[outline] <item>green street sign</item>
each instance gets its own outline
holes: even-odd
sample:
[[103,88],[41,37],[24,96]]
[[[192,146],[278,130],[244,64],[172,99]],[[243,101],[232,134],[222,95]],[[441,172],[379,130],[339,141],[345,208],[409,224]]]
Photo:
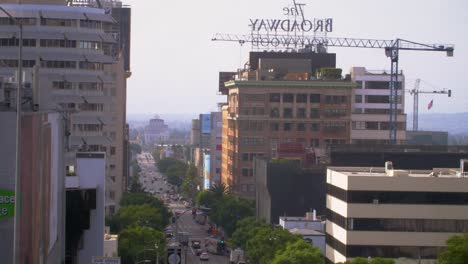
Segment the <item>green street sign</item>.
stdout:
[[3,219],[14,217],[15,193],[12,191],[4,190],[0,190],[0,220]]

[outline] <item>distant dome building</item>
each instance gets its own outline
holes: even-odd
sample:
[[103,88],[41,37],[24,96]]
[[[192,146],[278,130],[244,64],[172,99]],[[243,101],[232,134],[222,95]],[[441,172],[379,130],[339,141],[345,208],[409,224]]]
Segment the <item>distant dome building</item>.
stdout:
[[168,126],[164,123],[164,120],[160,118],[156,115],[153,119],[150,119],[149,125],[145,127],[144,139],[146,144],[161,144],[167,142],[169,138],[169,130]]

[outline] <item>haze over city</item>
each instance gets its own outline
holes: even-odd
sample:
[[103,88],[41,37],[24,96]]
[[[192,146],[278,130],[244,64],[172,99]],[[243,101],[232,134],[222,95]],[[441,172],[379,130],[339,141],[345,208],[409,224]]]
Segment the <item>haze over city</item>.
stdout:
[[[247,42],[241,49],[239,44],[234,42],[211,42],[214,33],[250,34],[249,19],[258,18],[283,18],[282,7],[290,5],[290,1],[245,0],[233,1],[193,1],[161,2],[130,0],[125,3],[131,5],[133,13],[132,30],[132,69],[133,74],[128,83],[128,114],[157,113],[185,113],[215,111],[217,102],[223,102],[225,98],[217,95],[219,71],[234,71],[248,60],[248,52],[251,47]],[[427,52],[403,51],[400,55],[400,68],[404,71],[406,79],[406,89],[412,89],[417,78],[423,79],[420,89],[433,90],[446,88],[453,90],[453,96],[449,98],[441,95],[420,95],[420,113],[428,112],[426,105],[434,98],[434,105],[430,112],[466,112],[468,105],[466,85],[468,77],[463,70],[468,68],[468,35],[464,34],[468,25],[468,2],[461,0],[452,1],[426,0],[411,1],[397,0],[392,2],[367,0],[363,1],[301,1],[306,4],[304,11],[307,18],[333,18],[333,32],[328,34],[329,37],[365,38],[376,39],[393,39],[400,38],[423,43],[446,43],[455,45],[454,57],[448,57],[442,52]],[[349,73],[351,66],[364,66],[368,69],[377,70],[390,70],[390,61],[385,55],[382,49],[336,48],[330,47],[329,52],[337,53],[337,67],[344,69],[342,74]],[[412,97],[406,94],[406,112],[412,112]]]

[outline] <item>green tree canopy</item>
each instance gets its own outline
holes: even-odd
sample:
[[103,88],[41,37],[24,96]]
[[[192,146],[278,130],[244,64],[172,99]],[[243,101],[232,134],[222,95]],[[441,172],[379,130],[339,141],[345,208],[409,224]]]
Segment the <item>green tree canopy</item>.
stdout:
[[468,264],[468,233],[453,236],[447,240],[446,245],[447,245],[445,249],[442,253],[438,255],[438,264]]
[[198,180],[197,169],[193,164],[190,164],[187,169],[182,185],[182,193],[187,197],[194,200],[195,199],[198,192],[197,188],[200,184]]
[[246,242],[252,239],[256,235],[258,231],[262,229],[267,229],[271,226],[264,221],[258,221],[253,217],[247,217],[237,222],[237,227],[231,238],[232,243],[236,246],[242,248],[246,249]]
[[133,153],[140,154],[142,151],[142,147],[138,144],[131,143],[130,146],[130,151]]
[[216,198],[214,193],[208,190],[203,190],[199,192],[196,197],[195,200],[197,206],[204,206],[209,208],[213,208],[214,207],[216,202]]
[[395,264],[395,263],[394,259],[386,258],[382,258],[378,257],[369,259],[368,258],[360,257],[356,257],[358,258],[353,258],[352,260],[344,262],[338,263],[336,264]]
[[241,219],[250,216],[254,215],[253,202],[240,198],[228,195],[221,197],[215,204],[210,214],[210,219],[216,223],[222,226],[227,234],[230,235],[235,231],[237,222]]
[[[173,215],[171,213],[163,201],[145,192],[140,192],[136,193],[124,193],[119,204],[123,207],[131,205],[139,205],[148,204],[155,208],[159,209],[160,213],[164,219],[168,219]],[[165,223],[166,226],[168,224],[168,220]]]
[[122,263],[134,263],[146,259],[153,261],[150,263],[155,263],[156,257],[156,251],[153,250],[157,244],[160,263],[164,263],[165,249],[165,238],[164,234],[149,227],[134,226],[122,231],[119,236],[118,243],[118,253],[121,258]]
[[307,242],[302,239],[297,240],[288,244],[285,249],[280,250],[276,253],[274,258],[271,264],[324,264],[325,262],[319,249],[319,248],[315,247],[311,244]]
[[118,233],[124,229],[134,225],[141,226],[145,226],[150,227],[157,230],[163,230],[167,223],[168,219],[164,219],[159,208],[156,208],[148,204],[144,204],[142,205],[131,205],[120,208],[115,215],[111,217],[109,221],[112,232]]

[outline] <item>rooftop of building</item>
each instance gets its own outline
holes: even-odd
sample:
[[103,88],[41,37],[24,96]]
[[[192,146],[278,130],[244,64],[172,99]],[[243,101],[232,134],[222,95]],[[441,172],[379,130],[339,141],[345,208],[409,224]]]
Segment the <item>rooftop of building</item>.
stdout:
[[310,229],[302,229],[294,228],[289,230],[289,232],[293,234],[296,234],[304,236],[324,236],[326,235],[322,232],[316,230]]
[[247,80],[232,80],[225,83],[226,88],[247,87],[261,87],[282,88],[286,87],[303,88],[307,88],[311,87],[318,88],[354,88],[358,85],[356,83],[348,80],[297,80],[279,81]]
[[328,167],[328,169],[344,174],[349,177],[402,177],[425,178],[466,178],[468,181],[468,173],[465,171],[461,172],[461,168],[435,168],[432,170],[392,170],[386,171],[384,167]]
[[315,219],[308,217],[304,217],[286,216],[281,216],[280,219],[280,221],[298,222],[321,222],[321,220],[319,219]]

